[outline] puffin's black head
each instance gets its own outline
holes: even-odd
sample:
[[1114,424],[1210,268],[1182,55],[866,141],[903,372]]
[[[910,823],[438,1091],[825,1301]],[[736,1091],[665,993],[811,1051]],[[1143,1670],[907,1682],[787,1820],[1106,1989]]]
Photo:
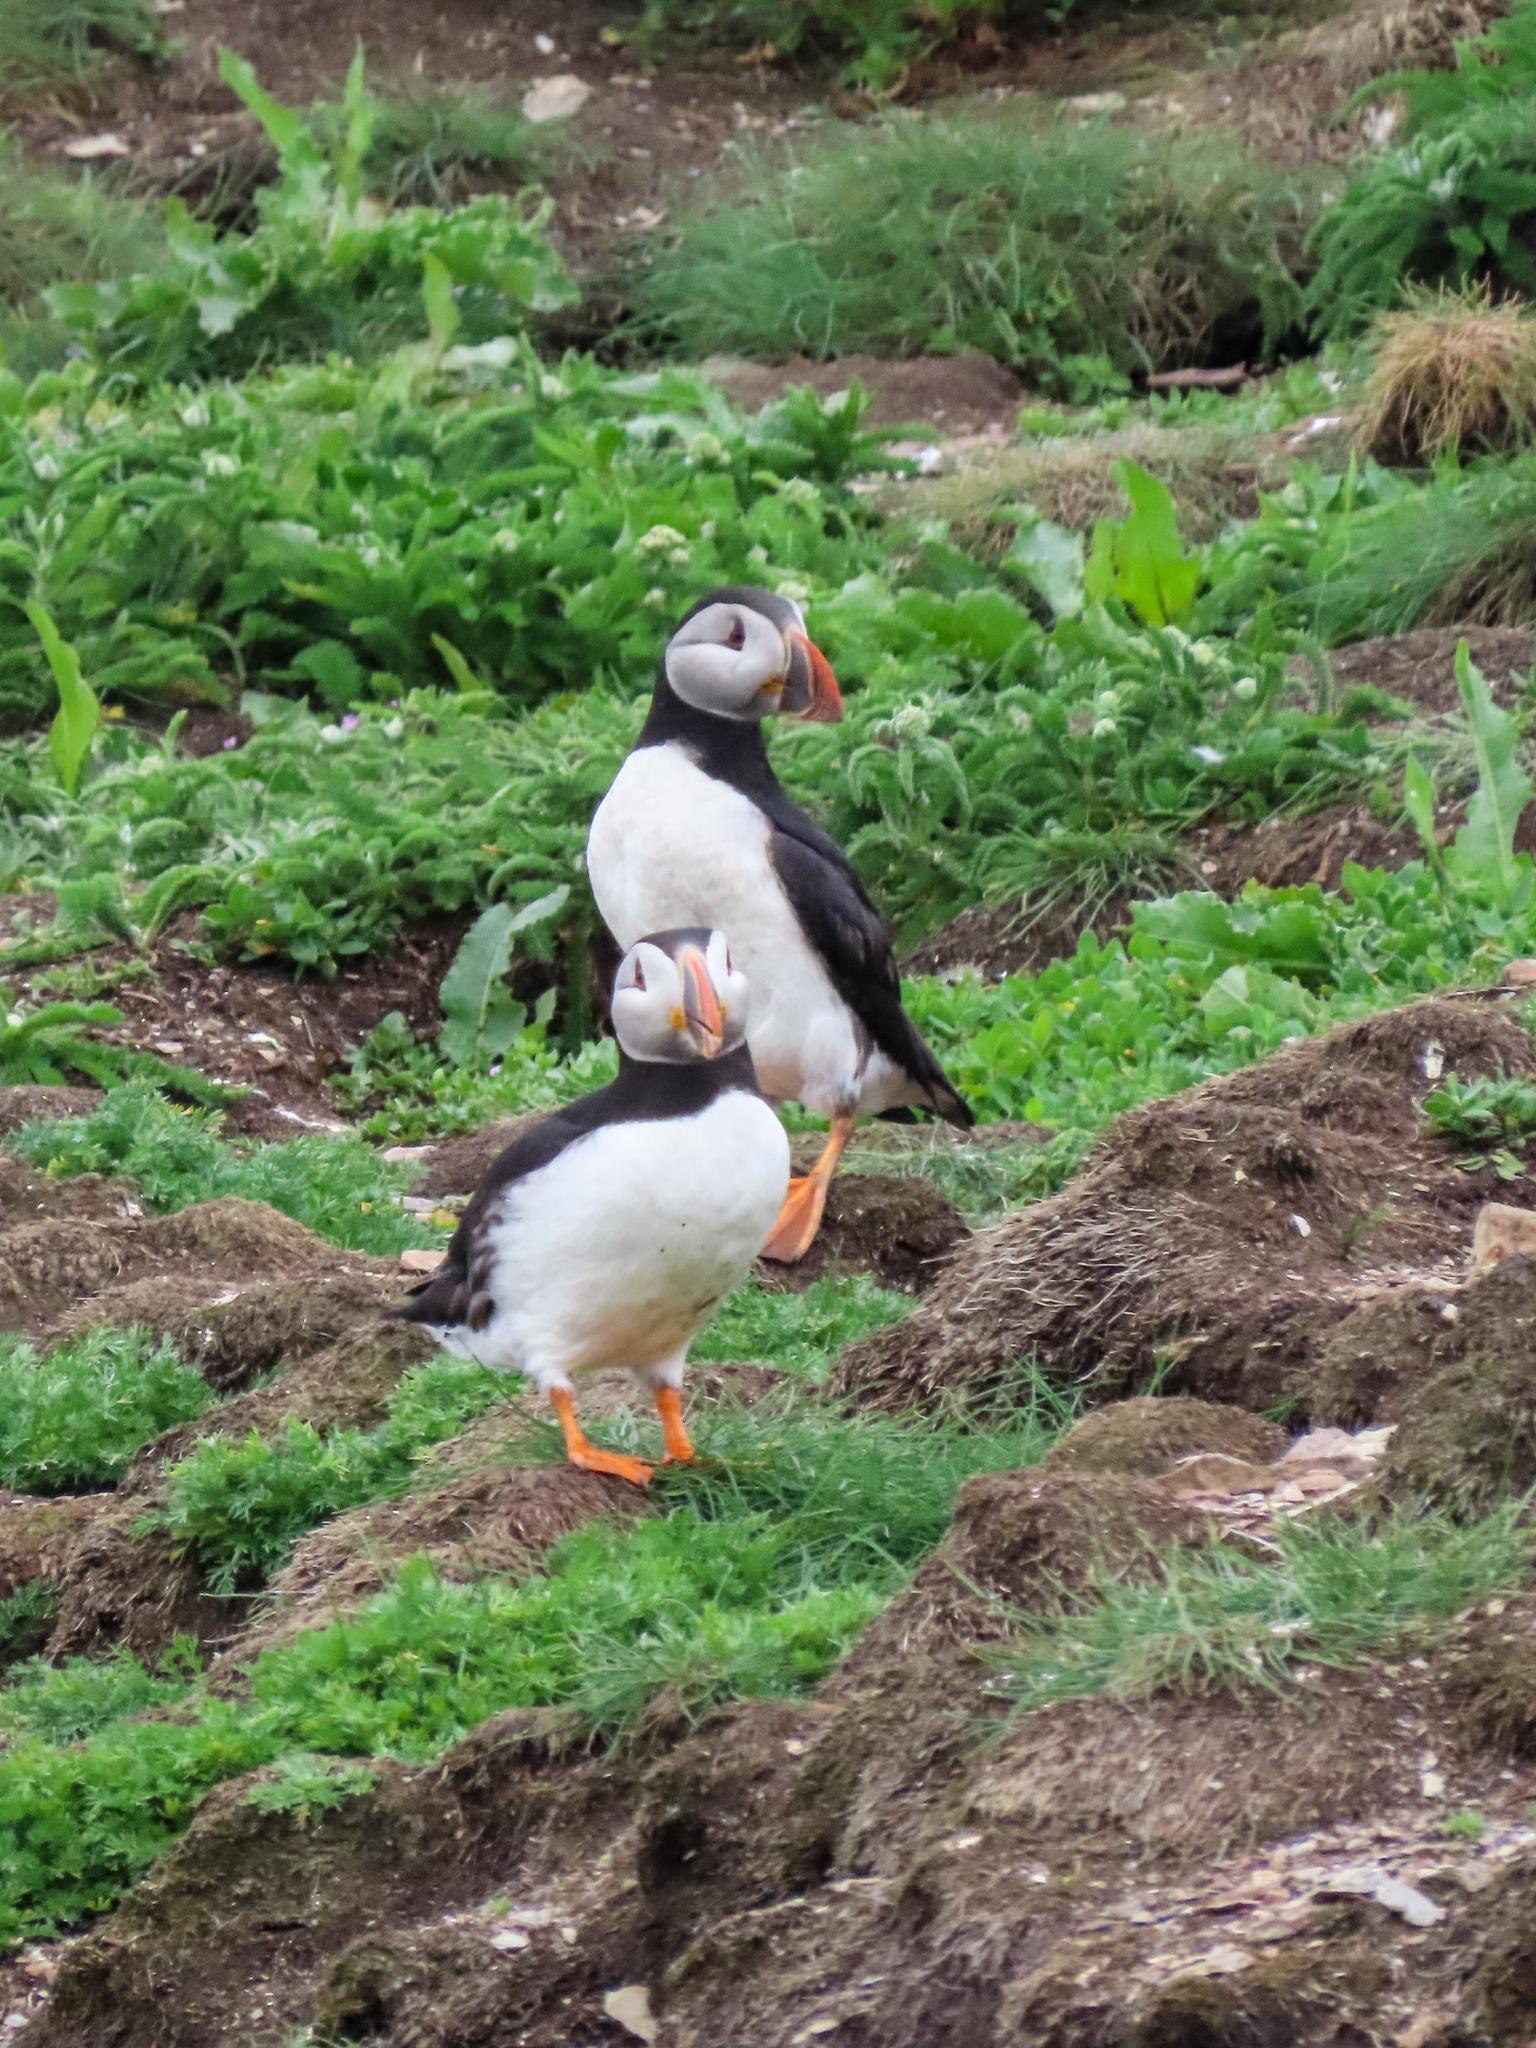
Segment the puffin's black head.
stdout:
[[674,929],[641,937],[624,955],[616,979],[612,1004],[613,1027],[622,1049],[636,1060],[673,1063],[712,1059],[745,1043],[747,1019],[747,983],[733,967],[725,935],[708,927]]
[[779,712],[815,722],[838,722],[844,714],[840,692],[829,663],[810,640],[798,605],[764,588],[722,587],[705,594],[685,616],[666,647],[662,667],[667,684],[680,699],[702,711],[753,722]]

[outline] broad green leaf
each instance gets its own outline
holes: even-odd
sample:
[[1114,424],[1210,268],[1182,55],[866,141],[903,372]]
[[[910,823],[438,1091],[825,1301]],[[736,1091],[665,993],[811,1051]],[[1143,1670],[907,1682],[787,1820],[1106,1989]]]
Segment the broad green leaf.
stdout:
[[433,359],[439,360],[450,345],[461,324],[461,314],[454,297],[454,284],[452,276],[446,265],[434,254],[428,252],[423,255],[423,294]]
[[480,1058],[493,1059],[506,1052],[528,1021],[526,1010],[514,1001],[505,983],[515,933],[560,911],[570,895],[564,884],[548,894],[515,910],[508,904],[493,905],[471,926],[442,982],[439,1001],[445,1019],[438,1038],[443,1052],[456,1066],[463,1067]]
[[1162,482],[1129,458],[1120,458],[1112,472],[1132,504],[1132,513],[1122,524],[1115,539],[1116,593],[1137,611],[1146,623],[1158,628],[1177,621],[1192,605],[1199,583],[1199,564],[1184,557],[1172,495]]
[[1417,757],[1410,755],[1404,765],[1403,807],[1418,834],[1428,859],[1438,859],[1440,852],[1435,834],[1434,803],[1434,788],[1430,776]]
[[1246,897],[1230,904],[1212,895],[1191,892],[1138,905],[1133,914],[1135,926],[1152,934],[1176,954],[1220,972],[1234,964],[1256,963],[1300,980],[1324,979],[1333,967],[1328,918],[1322,905],[1280,892],[1255,900]]
[[1008,558],[1057,617],[1074,617],[1082,611],[1085,592],[1085,562],[1082,536],[1047,519],[1036,518],[1020,525]]
[[70,796],[76,792],[100,719],[100,706],[94,693],[81,677],[79,657],[74,648],[62,639],[48,611],[40,604],[30,599],[25,607],[28,618],[41,643],[59,692],[60,706],[50,728],[49,751],[63,787]]
[[458,689],[465,694],[484,693],[486,686],[477,679],[473,670],[458,649],[444,637],[434,633],[431,637],[432,644],[448,669]]
[[1447,867],[1459,878],[1489,885],[1507,902],[1529,864],[1515,853],[1515,835],[1522,812],[1534,791],[1517,758],[1518,729],[1512,717],[1494,704],[1486,679],[1470,658],[1468,643],[1461,641],[1456,652],[1456,677],[1478,769],[1478,784],[1468,806],[1466,819],[1447,855]]

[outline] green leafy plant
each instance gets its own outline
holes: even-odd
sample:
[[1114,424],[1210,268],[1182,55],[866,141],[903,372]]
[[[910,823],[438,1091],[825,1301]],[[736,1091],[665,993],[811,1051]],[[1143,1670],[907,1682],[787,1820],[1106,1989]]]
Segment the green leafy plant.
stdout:
[[516,935],[557,916],[570,896],[565,885],[516,909],[501,903],[485,911],[467,933],[441,985],[440,998],[444,1019],[438,1042],[453,1064],[462,1067],[502,1058],[531,1022],[543,1026],[553,1005],[553,989],[543,1015],[531,1019],[527,1010],[513,1000],[505,981]]
[[349,354],[377,356],[424,333],[423,264],[429,256],[452,281],[461,323],[479,339],[518,331],[532,314],[568,303],[575,291],[544,233],[548,204],[486,196],[445,215],[421,206],[386,213],[364,201],[362,168],[372,135],[372,108],[364,89],[361,54],[349,73],[339,132],[329,152],[311,124],[263,92],[248,61],[226,51],[220,72],[261,124],[278,155],[280,179],[256,194],[258,225],[249,235],[223,234],[194,220],[181,200],[166,202],[166,262],[153,273],[108,284],[56,285],[47,296],[53,312],[120,373],[144,378],[237,370],[276,359],[315,353],[317,336]]
[[1478,1148],[1456,1162],[1470,1173],[1492,1166],[1502,1180],[1512,1180],[1524,1174],[1528,1149],[1536,1135],[1536,1085],[1519,1075],[1465,1078],[1451,1072],[1425,1097],[1422,1109],[1436,1127],[1448,1136]]
[[75,794],[100,720],[100,706],[93,691],[82,679],[78,653],[61,638],[49,614],[39,603],[27,602],[27,616],[42,645],[58,691],[60,705],[50,729],[49,746],[55,768],[66,793]]
[[1319,330],[1336,335],[1357,330],[1373,311],[1396,304],[1406,284],[1461,284],[1476,277],[1527,292],[1536,284],[1536,266],[1526,245],[1536,208],[1536,151],[1531,118],[1536,102],[1536,16],[1525,4],[1492,23],[1484,36],[1459,44],[1453,70],[1397,72],[1375,80],[1357,96],[1357,103],[1390,94],[1404,97],[1408,142],[1366,162],[1338,201],[1321,216],[1312,240],[1319,263],[1308,292]]
[[204,1105],[229,1101],[236,1092],[188,1067],[176,1065],[154,1054],[115,1044],[94,1034],[123,1025],[124,1014],[108,1002],[55,1001],[32,1010],[14,1009],[0,1023],[0,1085],[63,1084],[72,1073],[107,1089],[135,1078],[160,1086]]
[[279,1759],[246,1796],[246,1803],[260,1812],[291,1814],[304,1826],[316,1815],[336,1809],[376,1788],[377,1774],[365,1766],[339,1764],[330,1759],[305,1752],[293,1752]]
[[1131,503],[1131,513],[1119,522],[1101,518],[1094,527],[1091,551],[1083,570],[1083,590],[1088,597],[1101,603],[1113,596],[1130,606],[1148,627],[1160,628],[1184,618],[1193,604],[1200,580],[1200,562],[1184,555],[1173,498],[1166,486],[1136,463],[1123,457],[1113,465],[1113,475]]
[[53,1347],[43,1356],[20,1338],[0,1338],[0,1485],[14,1491],[47,1494],[85,1491],[114,1482],[147,1440],[178,1424],[198,1418],[214,1401],[201,1373],[183,1364],[171,1347],[144,1330],[100,1327]]
[[1475,884],[1505,910],[1531,895],[1531,856],[1515,851],[1515,839],[1522,814],[1536,790],[1517,758],[1520,729],[1515,719],[1495,704],[1486,679],[1471,659],[1465,639],[1456,648],[1456,680],[1476,761],[1477,779],[1464,822],[1451,845],[1442,852],[1436,839],[1434,783],[1420,762],[1410,756],[1404,770],[1404,805],[1434,868],[1448,884]]

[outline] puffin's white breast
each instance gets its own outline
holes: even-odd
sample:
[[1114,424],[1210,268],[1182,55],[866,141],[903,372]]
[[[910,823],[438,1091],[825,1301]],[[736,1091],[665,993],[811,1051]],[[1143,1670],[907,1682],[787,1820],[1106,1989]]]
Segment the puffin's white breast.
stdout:
[[543,1385],[556,1384],[573,1371],[602,1366],[648,1367],[679,1354],[722,1297],[746,1276],[780,1212],[789,1176],[788,1143],[777,1117],[761,1097],[735,1089],[695,1116],[609,1125],[587,1135],[508,1192],[497,1227],[486,1226],[494,1262],[486,1285],[497,1306],[488,1327],[467,1341],[484,1364],[522,1367]]
[[[854,1105],[877,1078],[865,1040],[800,925],[771,861],[769,821],[747,796],[704,773],[684,747],[671,743],[631,753],[594,817],[587,849],[589,877],[600,913],[621,948],[652,931],[701,924],[723,931],[751,989],[749,1041],[761,1088],[772,1099],[797,1099],[825,1115]],[[915,1097],[887,1083],[894,1070],[876,1054],[881,1098],[865,1107],[881,1108]]]

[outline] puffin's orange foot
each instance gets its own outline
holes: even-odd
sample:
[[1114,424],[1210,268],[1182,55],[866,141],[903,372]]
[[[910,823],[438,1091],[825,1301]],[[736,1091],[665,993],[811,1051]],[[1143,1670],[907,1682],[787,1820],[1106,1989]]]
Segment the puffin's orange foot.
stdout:
[[569,1462],[577,1468],[600,1475],[617,1477],[643,1489],[650,1485],[654,1468],[640,1458],[610,1451],[588,1444],[582,1448],[568,1451]]
[[694,1464],[698,1462],[697,1455],[689,1439],[683,1419],[681,1392],[678,1388],[664,1385],[656,1389],[655,1400],[662,1424],[666,1454],[662,1464]]
[[790,1264],[803,1258],[814,1241],[822,1222],[827,1196],[827,1179],[814,1174],[790,1181],[786,1198],[773,1232],[762,1250],[761,1257]]

